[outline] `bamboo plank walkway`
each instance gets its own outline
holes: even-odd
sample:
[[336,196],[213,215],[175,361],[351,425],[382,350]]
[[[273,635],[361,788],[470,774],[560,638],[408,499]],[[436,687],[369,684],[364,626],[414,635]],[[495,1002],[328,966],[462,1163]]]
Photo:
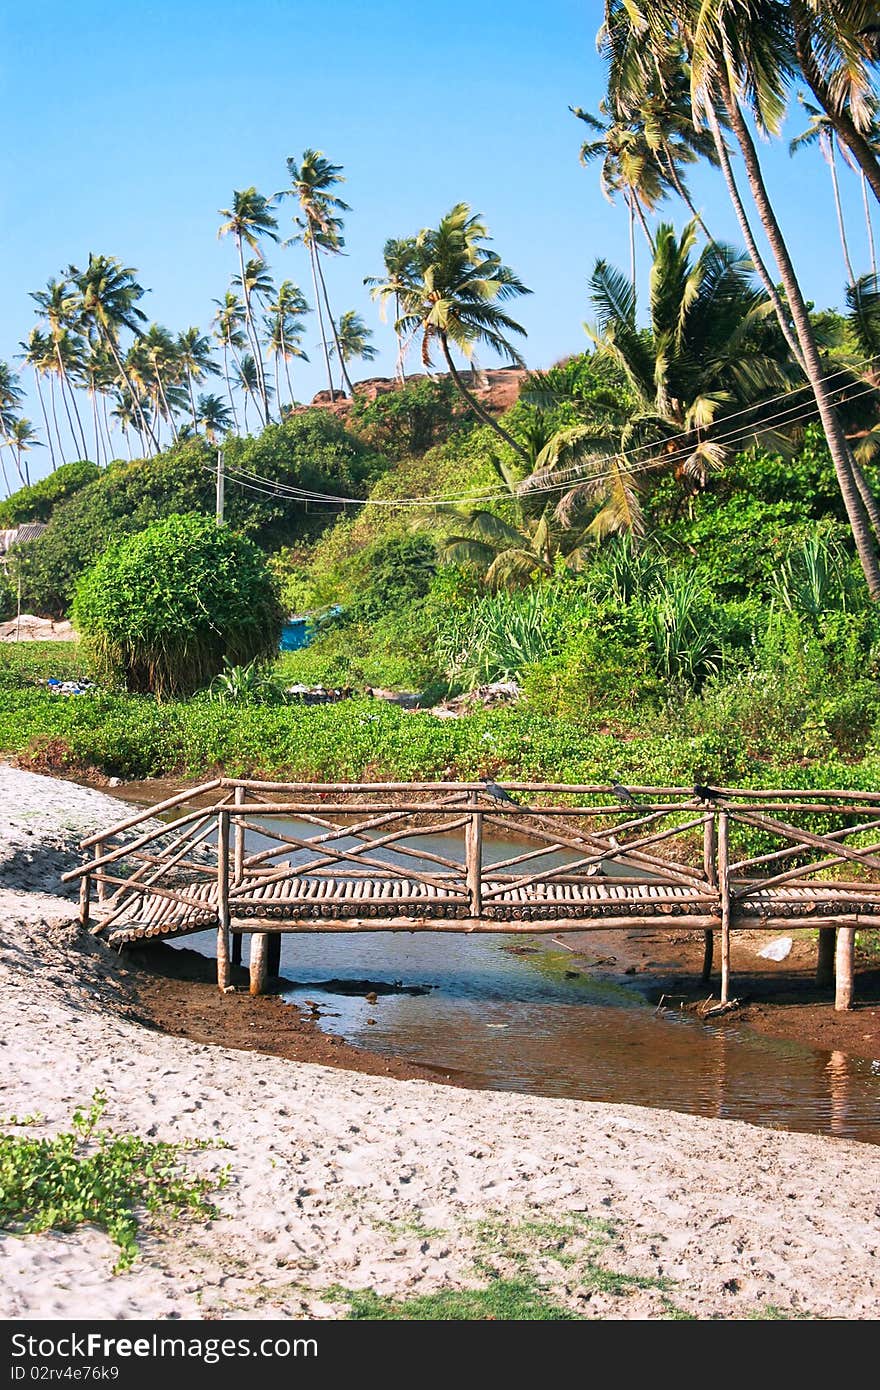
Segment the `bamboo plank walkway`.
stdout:
[[[526,932],[639,928],[704,930],[704,978],[710,978],[715,936],[721,937],[721,1001],[730,995],[730,931],[819,928],[819,974],[828,981],[836,975],[836,1008],[851,1007],[855,929],[880,926],[880,796],[842,791],[743,791],[735,789],[634,788],[619,802],[604,787],[516,783],[294,784],[218,779],[153,806],[83,842],[88,862],[65,877],[81,881],[81,921],[116,947],[214,929],[218,946],[218,985],[227,988],[234,943],[251,934],[251,992],[265,989],[268,938],[281,932],[392,931]],[[486,830],[530,846],[501,860],[486,862],[482,839]]]

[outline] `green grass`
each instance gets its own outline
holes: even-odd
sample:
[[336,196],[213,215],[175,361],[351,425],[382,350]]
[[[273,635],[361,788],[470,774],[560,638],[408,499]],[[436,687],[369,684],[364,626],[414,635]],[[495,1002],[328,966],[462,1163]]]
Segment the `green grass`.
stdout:
[[554,1302],[530,1283],[514,1280],[498,1280],[481,1289],[444,1290],[401,1300],[380,1296],[371,1290],[355,1291],[338,1288],[328,1291],[328,1296],[335,1301],[349,1303],[349,1320],[576,1320],[576,1315]]
[[[181,1153],[187,1148],[210,1146],[202,1143],[178,1145],[114,1133],[97,1127],[106,1103],[103,1092],[95,1091],[89,1110],[75,1110],[69,1130],[45,1139],[0,1133],[0,1229],[20,1235],[53,1231],[68,1232],[88,1223],[108,1233],[119,1250],[115,1273],[129,1268],[138,1255],[138,1236],[145,1213],[150,1216],[209,1218],[217,1214],[207,1195],[213,1187],[224,1186],[228,1179],[225,1170],[212,1179],[193,1176],[181,1165]],[[34,1124],[38,1118],[29,1116],[20,1121],[9,1119],[7,1124]]]

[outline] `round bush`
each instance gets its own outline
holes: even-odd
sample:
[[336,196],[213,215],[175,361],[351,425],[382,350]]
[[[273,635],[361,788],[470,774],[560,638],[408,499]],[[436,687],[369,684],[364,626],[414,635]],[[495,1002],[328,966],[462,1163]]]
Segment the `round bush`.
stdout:
[[77,584],[72,611],[73,622],[88,643],[98,677],[140,693],[151,692],[159,696],[190,694],[209,683],[226,662],[240,664],[274,655],[278,648],[283,617],[275,581],[258,546],[205,516],[173,515],[111,545]]

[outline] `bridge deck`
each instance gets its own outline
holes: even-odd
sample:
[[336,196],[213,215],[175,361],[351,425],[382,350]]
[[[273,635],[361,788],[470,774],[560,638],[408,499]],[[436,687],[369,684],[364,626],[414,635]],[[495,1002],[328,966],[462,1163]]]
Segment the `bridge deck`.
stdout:
[[[472,922],[470,908],[460,892],[406,878],[322,877],[294,877],[268,883],[255,879],[230,888],[231,929],[240,932],[275,930],[408,930],[429,923],[439,930],[446,921],[454,931],[471,922],[470,930],[497,930],[500,923],[528,923],[531,930],[554,929],[569,922],[580,928],[613,924],[621,918],[644,918],[646,924],[669,925],[669,917],[678,917],[698,928],[720,922],[717,894],[704,885],[691,887],[630,879],[611,883],[558,879],[543,883],[505,887],[505,879],[484,879],[485,902],[479,923]],[[758,880],[741,880],[730,883],[734,894],[733,925],[774,928],[786,920],[880,916],[880,885],[844,886],[815,881],[761,888]],[[106,938],[116,946],[154,938],[169,938],[218,927],[216,880],[184,888],[187,905],[147,891],[133,899],[109,930]]]

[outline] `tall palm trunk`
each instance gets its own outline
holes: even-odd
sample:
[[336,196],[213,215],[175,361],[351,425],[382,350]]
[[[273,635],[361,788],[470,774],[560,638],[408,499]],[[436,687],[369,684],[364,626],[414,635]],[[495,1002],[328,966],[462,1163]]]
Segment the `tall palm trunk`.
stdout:
[[55,452],[44,398],[41,383],[39,370],[34,366],[33,370],[36,388],[43,418],[50,455],[51,466],[53,473],[56,469],[56,465]]
[[635,233],[635,214],[631,194],[627,190],[624,194],[624,198],[628,211],[629,235],[629,243],[631,279],[634,297],[637,291]]
[[853,457],[841,423],[829,395],[811,321],[783,235],[768,195],[756,149],[738,102],[723,71],[720,76],[721,90],[732,128],[743,155],[751,192],[776,261],[789,304],[808,379],[814,395],[866,583],[872,599],[880,601],[880,568],[872,539],[868,513],[856,486]]
[[161,397],[163,412],[169,424],[172,434],[175,443],[178,442],[179,434],[174,417],[167,398],[162,379],[161,372],[157,364],[154,364],[158,392]]
[[224,374],[228,397],[235,427],[236,435],[239,431],[237,414],[229,374],[228,351],[228,340],[224,336],[223,343]]
[[688,208],[693,218],[698,224],[709,241],[714,240],[703,218],[694,205],[692,200],[678,173],[673,156],[665,142],[662,146],[667,174],[672,184],[679,196]]
[[632,192],[632,200],[642,229],[652,256],[655,250],[655,242],[647,223],[641,203],[637,193],[634,189]]
[[94,435],[95,441],[95,461],[100,467],[102,462],[101,455],[101,443],[99,431],[99,426],[96,389],[93,382],[89,394],[91,398]]
[[54,385],[55,373],[51,372],[49,376],[50,402],[52,417],[54,424],[55,432],[62,464],[66,464],[67,460],[65,455],[62,438],[58,423]]
[[464,384],[451,355],[446,335],[442,331],[439,335],[442,351],[455,385],[466,402],[477,416],[507,443],[527,463],[531,463],[528,453],[492,416],[475,398]]
[[103,424],[105,447],[105,455],[109,463],[113,455],[112,430],[108,420],[107,401],[107,397],[104,391],[101,391],[101,415]]
[[403,335],[398,330],[397,326],[400,316],[400,294],[396,292],[394,296],[395,308],[395,334],[398,348],[395,373],[401,387],[405,387],[405,351]]
[[835,140],[833,134],[828,137],[827,144],[827,160],[830,171],[839,232],[845,266],[850,286],[855,285],[855,277],[851,261],[846,232],[845,221],[841,201],[835,153]]
[[190,402],[194,430],[197,430],[197,409],[194,394],[192,374],[188,368],[186,374],[188,391]]
[[311,229],[309,239],[309,249],[315,299],[316,310],[318,317],[319,327],[331,402],[335,401],[335,389],[333,384],[329,353],[321,306],[321,297],[318,283],[317,262],[317,250],[315,245],[313,229]]
[[342,379],[348,387],[349,393],[353,397],[353,387],[342,352],[335,323],[329,303],[325,280],[319,254],[315,255],[322,287],[324,300],[337,354],[340,362]]
[[860,178],[863,203],[872,270],[872,274],[876,277],[877,273],[877,264],[874,234],[870,209],[867,193],[867,183],[864,172],[860,169]]
[[[88,451],[79,414],[66,372],[59,344],[56,342],[55,349],[60,379],[61,396],[76,451],[82,450],[81,456],[83,460],[87,459]],[[68,395],[73,406],[79,428],[79,437],[74,429],[73,422],[68,401]]]
[[[286,342],[284,331],[283,318],[280,326],[281,344],[281,357],[283,364],[283,368],[289,395],[289,404],[292,410],[294,404],[294,393],[293,393],[289,367],[289,360],[286,348]],[[278,360],[278,355],[276,352],[276,381],[280,383],[280,364]],[[279,415],[280,413],[280,389],[279,391]]]
[[139,423],[139,432],[144,443],[145,454],[149,456],[150,451],[148,442],[150,439],[158,452],[158,445],[157,441],[143,411],[140,398],[134,389],[133,384],[118,351],[113,335],[109,331],[103,330],[104,342],[112,356],[118,372],[127,389],[132,400]]
[[5,459],[3,453],[4,446],[0,443],[0,470],[2,470],[2,475],[7,497],[10,497],[12,494],[6,469]]
[[704,108],[723,177],[737,217],[750,258],[761,282],[773,306],[780,329],[796,362],[805,373],[805,366],[798,339],[792,331],[784,305],[764,260],[759,251],[747,213],[742,200],[730,160],[729,152],[718,119],[713,100],[707,95],[704,100]]
[[259,391],[262,402],[262,411],[265,425],[269,423],[269,416],[268,397],[266,387],[261,350],[259,340],[253,321],[250,302],[250,292],[246,282],[241,235],[237,233],[236,240],[240,265],[240,272],[245,313],[246,329],[253,354],[256,367]]
[[17,470],[23,486],[30,487],[29,470],[20,444],[16,449],[15,454]]

